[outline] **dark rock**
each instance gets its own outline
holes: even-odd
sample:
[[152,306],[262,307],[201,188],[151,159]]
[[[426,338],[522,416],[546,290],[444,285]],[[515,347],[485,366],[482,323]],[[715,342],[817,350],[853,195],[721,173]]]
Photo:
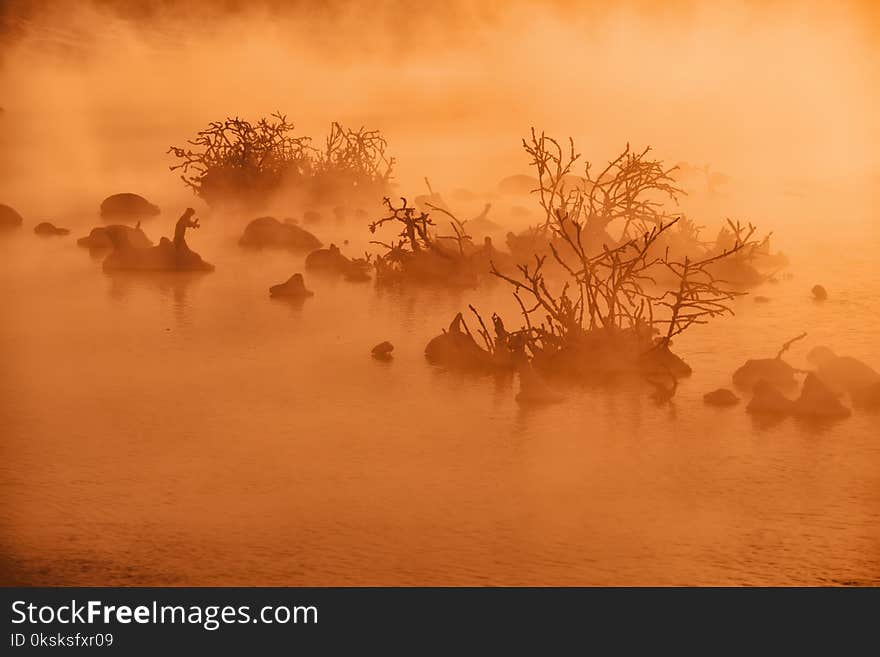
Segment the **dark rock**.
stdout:
[[139,226],[133,227],[122,225],[111,225],[92,229],[88,236],[77,240],[78,245],[94,250],[117,248],[146,248],[154,246]]
[[204,261],[199,254],[185,246],[181,247],[176,246],[171,240],[163,237],[157,246],[142,248],[117,248],[103,261],[103,269],[107,271],[213,271],[214,266]]
[[62,236],[70,233],[69,229],[54,226],[51,222],[42,222],[35,226],[34,231],[35,234],[43,236]]
[[311,251],[319,248],[323,245],[313,234],[294,224],[282,223],[273,217],[259,217],[249,223],[239,241],[240,246],[252,248],[279,248],[297,251]]
[[327,249],[319,249],[310,253],[306,258],[305,265],[307,270],[344,276],[347,281],[370,281],[369,271],[370,263],[363,259],[352,260],[343,255],[340,250],[335,244],[331,244]]
[[821,285],[814,285],[811,291],[813,296],[815,300],[822,301],[826,300],[828,296],[827,290]]
[[800,397],[793,404],[793,413],[801,417],[822,418],[840,418],[849,416],[852,412],[843,405],[830,389],[826,386],[816,374],[810,372],[805,379]]
[[755,383],[753,390],[753,396],[746,409],[748,413],[759,415],[773,415],[782,416],[792,414],[794,404],[791,400],[784,396],[782,392],[771,383],[762,379]]
[[191,250],[185,240],[185,234],[188,229],[200,228],[198,219],[194,218],[195,210],[188,207],[175,224],[173,240],[163,237],[157,246],[143,248],[133,247],[129,245],[116,246],[113,251],[103,262],[104,271],[212,271],[215,267],[203,260],[199,254]]
[[391,360],[394,348],[393,344],[387,341],[384,341],[373,347],[371,351],[373,357],[380,360]]
[[748,390],[753,388],[760,381],[764,381],[779,389],[790,389],[796,387],[795,370],[786,362],[780,358],[767,358],[763,359],[748,359],[745,364],[736,370],[733,375],[733,383],[739,388]]
[[463,318],[460,313],[453,320],[448,330],[430,340],[425,349],[425,356],[430,363],[447,367],[453,369],[479,371],[490,371],[496,368],[496,364],[491,354],[479,346],[470,334],[462,329]]
[[13,229],[21,226],[23,219],[17,211],[8,205],[0,204],[0,230]]
[[345,280],[352,282],[364,282],[372,280],[369,272],[371,268],[371,264],[365,259],[354,259],[344,274]]
[[316,271],[331,273],[344,274],[351,265],[351,260],[344,256],[336,245],[331,243],[327,249],[320,249],[310,252],[305,260],[306,269]]
[[100,216],[105,219],[116,220],[125,219],[136,220],[154,216],[160,213],[159,207],[151,203],[141,196],[134,193],[118,193],[107,197],[100,205]]
[[758,295],[758,296],[753,297],[753,301],[757,303],[766,303],[770,301],[771,300],[769,297],[763,296]]
[[303,298],[313,296],[314,293],[306,288],[304,284],[304,280],[302,274],[296,273],[289,278],[286,282],[269,287],[270,296],[275,297],[296,298]]
[[824,383],[836,391],[846,392],[853,395],[872,385],[880,382],[880,374],[864,362],[854,358],[845,356],[837,356],[829,347],[819,346],[812,349],[807,355],[808,361],[817,367],[817,374]]
[[723,407],[732,406],[738,404],[741,399],[730,390],[725,388],[720,388],[705,394],[703,398],[705,403],[712,406]]
[[667,347],[658,347],[647,351],[639,360],[639,366],[642,372],[646,374],[669,374],[677,379],[690,376],[692,373],[692,368],[680,357],[674,353]]

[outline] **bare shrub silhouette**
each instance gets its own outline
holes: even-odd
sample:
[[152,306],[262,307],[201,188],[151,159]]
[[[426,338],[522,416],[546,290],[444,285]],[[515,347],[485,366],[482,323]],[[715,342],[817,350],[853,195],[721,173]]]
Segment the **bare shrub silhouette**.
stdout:
[[346,129],[338,123],[333,123],[323,149],[313,148],[311,137],[295,135],[295,125],[287,120],[286,115],[277,112],[254,123],[236,116],[212,122],[184,147],[173,146],[167,151],[179,161],[169,169],[179,172],[184,183],[209,204],[231,200],[258,207],[281,189],[301,191],[307,200],[317,202],[342,197],[382,196],[389,190],[395,159],[386,155],[387,142],[378,131]]
[[[700,250],[701,256],[677,258],[669,252],[668,236],[681,220],[670,213],[659,198],[674,201],[681,190],[674,186],[669,167],[648,158],[649,148],[636,153],[628,147],[594,178],[587,164],[580,185],[567,190],[565,182],[579,156],[571,139],[564,149],[558,141],[532,130],[530,139],[522,141],[540,180],[537,192],[546,218],[531,234],[544,236],[546,248],[535,252],[509,272],[492,265],[491,274],[511,285],[523,319],[522,328],[505,335],[505,345],[543,373],[584,381],[606,382],[622,375],[641,374],[656,384],[657,376],[673,380],[657,398],[664,402],[674,394],[676,378],[690,374],[691,368],[670,349],[674,339],[693,326],[733,312],[730,303],[739,293],[714,272],[718,265],[752,247],[753,226],[735,233],[733,243],[715,254]],[[700,228],[690,221],[678,232],[696,239]],[[620,239],[611,240],[606,229],[614,222],[620,223]],[[494,343],[487,342],[487,351],[494,353]]]

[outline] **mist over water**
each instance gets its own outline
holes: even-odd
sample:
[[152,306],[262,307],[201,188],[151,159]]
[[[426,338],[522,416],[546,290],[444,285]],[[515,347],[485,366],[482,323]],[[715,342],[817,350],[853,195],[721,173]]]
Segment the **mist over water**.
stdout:
[[[4,8],[0,71],[0,200],[25,216],[22,230],[0,236],[0,549],[3,581],[32,584],[360,585],[383,584],[880,584],[880,449],[877,414],[859,413],[839,422],[810,426],[791,417],[767,424],[737,409],[712,409],[701,401],[748,358],[772,357],[786,339],[809,333],[787,356],[804,369],[809,348],[823,343],[880,369],[878,247],[880,61],[876,9],[869,3],[678,3],[581,6],[575,3],[456,3],[450,6],[263,4],[166,8],[160,3],[12,4]],[[573,388],[562,404],[529,410],[516,405],[517,378],[468,377],[428,365],[424,345],[469,304],[513,318],[518,312],[509,287],[492,280],[473,290],[392,290],[305,274],[314,296],[298,306],[268,298],[268,287],[303,269],[303,256],[240,250],[236,242],[252,214],[209,210],[169,169],[168,146],[182,144],[209,121],[232,115],[255,119],[279,109],[319,143],[332,121],[382,130],[397,161],[397,193],[410,197],[427,192],[424,177],[449,200],[457,187],[475,191],[474,200],[452,203],[467,218],[492,201],[490,218],[515,231],[541,216],[535,199],[500,196],[498,180],[530,169],[520,142],[532,125],[562,139],[572,135],[584,158],[602,165],[629,142],[671,162],[685,161],[728,176],[714,193],[696,176],[680,206],[713,237],[726,216],[754,221],[791,260],[791,277],[763,284],[735,302],[736,315],[688,331],[674,345],[694,370],[668,406],[657,406],[638,384],[611,390]],[[188,204],[197,208],[203,227],[187,235],[190,245],[218,268],[210,274],[110,275],[74,241],[99,224],[100,199],[120,191],[140,192],[163,209],[142,227],[157,242]],[[371,248],[366,224],[325,220],[309,229],[353,256]],[[32,227],[44,219],[71,229],[71,236],[38,240]],[[371,360],[370,348],[385,339],[395,343],[393,362]],[[829,302],[816,305],[808,292],[818,282],[829,288]],[[274,207],[276,216],[302,217],[303,207]],[[513,214],[512,205],[528,206],[532,218]]]

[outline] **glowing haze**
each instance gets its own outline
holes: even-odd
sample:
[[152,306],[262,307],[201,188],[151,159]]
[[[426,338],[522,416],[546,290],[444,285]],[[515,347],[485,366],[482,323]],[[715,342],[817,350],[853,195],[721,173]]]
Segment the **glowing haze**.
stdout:
[[[320,139],[331,120],[382,129],[399,161],[400,190],[422,189],[425,174],[440,187],[467,186],[487,190],[503,175],[527,170],[518,140],[533,124],[558,136],[574,136],[585,157],[603,162],[627,142],[653,146],[665,159],[707,164],[740,180],[787,182],[878,175],[880,68],[876,45],[878,13],[869,3],[529,3],[334,3],[320,8],[310,3],[206,3],[201,9],[170,7],[161,2],[73,4],[6,2],[2,52],[2,195],[26,210],[50,212],[62,194],[85,194],[91,199],[122,187],[160,196],[179,191],[164,148],[181,142],[210,120],[235,113],[252,119],[281,109],[306,133]],[[45,174],[52,161],[50,189],[33,184]]]

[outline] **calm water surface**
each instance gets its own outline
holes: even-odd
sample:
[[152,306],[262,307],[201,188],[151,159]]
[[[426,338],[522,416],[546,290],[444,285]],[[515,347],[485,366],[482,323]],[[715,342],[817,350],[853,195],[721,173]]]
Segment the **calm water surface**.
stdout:
[[[695,369],[669,406],[657,407],[642,388],[567,391],[564,404],[524,411],[514,400],[516,380],[461,376],[432,367],[422,357],[425,343],[471,302],[488,312],[503,308],[514,325],[509,289],[497,284],[470,291],[378,291],[371,285],[305,276],[316,295],[300,307],[268,299],[267,287],[302,269],[302,256],[244,253],[209,220],[189,240],[218,270],[210,275],[110,276],[73,241],[92,223],[83,219],[70,237],[40,240],[26,228],[0,240],[0,435],[0,540],[5,581],[32,584],[181,585],[393,585],[880,584],[880,417],[857,412],[848,420],[816,427],[794,420],[757,422],[740,407],[718,410],[701,403],[704,392],[730,383],[731,372],[749,357],[773,356],[782,342],[805,330],[810,336],[790,351],[791,363],[804,367],[806,350],[823,343],[880,367],[880,285],[876,271],[877,234],[853,249],[816,236],[794,253],[793,278],[754,291],[772,298],[766,305],[738,299],[736,316],[690,332],[675,347]],[[371,360],[370,347],[386,338],[396,346],[392,363]],[[832,296],[825,305],[811,302],[808,291],[816,281],[825,284]],[[170,231],[171,216],[145,226],[152,239]],[[341,236],[342,228],[318,227],[321,237]]]

